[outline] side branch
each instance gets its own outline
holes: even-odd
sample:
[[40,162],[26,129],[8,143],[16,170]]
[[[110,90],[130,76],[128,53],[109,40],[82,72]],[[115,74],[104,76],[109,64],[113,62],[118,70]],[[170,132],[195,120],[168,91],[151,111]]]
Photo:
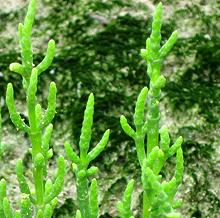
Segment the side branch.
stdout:
[[7,86],[6,97],[6,103],[9,111],[10,117],[13,123],[16,127],[16,128],[25,132],[29,132],[29,128],[24,122],[19,113],[17,112],[14,99],[14,92],[13,87],[11,83],[10,82]]
[[54,58],[55,54],[55,42],[54,40],[50,40],[48,44],[47,52],[45,57],[41,63],[36,67],[38,71],[38,75],[39,75],[43,72],[49,68]]

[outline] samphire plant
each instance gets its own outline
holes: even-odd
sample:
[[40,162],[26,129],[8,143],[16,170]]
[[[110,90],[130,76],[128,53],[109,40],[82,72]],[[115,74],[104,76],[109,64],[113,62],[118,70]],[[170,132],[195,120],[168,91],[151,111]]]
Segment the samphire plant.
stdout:
[[[147,63],[147,73],[150,79],[150,88],[144,87],[141,91],[137,99],[134,116],[133,117],[135,129],[130,126],[124,116],[121,115],[120,122],[124,132],[134,140],[136,148],[138,160],[140,165],[142,174],[141,178],[143,191],[143,218],[166,218],[164,217],[175,218],[182,216],[174,211],[182,204],[180,200],[175,201],[174,197],[177,191],[178,187],[181,183],[183,174],[183,153],[181,147],[183,140],[180,136],[171,147],[168,130],[165,126],[159,129],[160,114],[159,109],[160,94],[161,90],[165,85],[166,81],[165,77],[161,73],[161,66],[165,58],[177,40],[177,31],[173,32],[172,34],[165,44],[161,48],[161,38],[162,12],[163,8],[161,2],[156,8],[153,19],[151,36],[146,41],[146,49],[141,49],[141,55]],[[176,155],[176,168],[173,178],[169,181],[165,181],[161,182],[162,178],[160,174],[167,159],[174,155]],[[125,203],[120,202],[118,206],[123,218],[131,216],[131,212],[125,207]],[[126,193],[129,199],[132,192],[132,188],[130,188],[130,192]],[[145,104],[146,106],[146,119],[145,116]]]
[[[161,47],[162,4],[160,3],[157,7],[154,15],[152,27],[152,32],[146,43],[146,49],[141,50],[141,54],[144,60],[146,60],[148,67],[147,73],[150,78],[150,88],[144,87],[139,94],[136,104],[134,116],[134,125],[135,129],[130,126],[124,116],[121,116],[120,122],[124,132],[134,140],[136,146],[137,154],[142,174],[141,178],[143,191],[143,218],[179,218],[182,216],[174,210],[180,206],[181,202],[174,199],[178,188],[181,182],[183,173],[183,156],[181,146],[183,140],[180,136],[171,147],[168,130],[165,126],[159,129],[160,114],[159,109],[160,93],[166,82],[165,78],[161,73],[161,66],[163,61],[177,40],[177,31],[173,33],[165,44]],[[22,196],[21,197],[20,210],[14,211],[11,207],[6,192],[6,182],[3,178],[0,182],[0,218],[52,218],[54,208],[57,204],[57,197],[62,190],[64,181],[65,171],[65,161],[62,156],[58,158],[58,167],[57,174],[53,180],[48,179],[47,172],[48,160],[52,157],[53,153],[49,146],[53,128],[51,123],[55,115],[56,97],[56,85],[52,82],[49,89],[47,110],[43,110],[40,104],[38,104],[36,95],[37,91],[38,77],[51,65],[55,52],[55,43],[52,39],[48,45],[47,54],[41,63],[34,67],[31,37],[32,27],[36,11],[36,0],[30,0],[28,11],[25,19],[24,24],[19,24],[19,36],[22,60],[22,64],[14,63],[10,65],[10,70],[21,75],[23,82],[23,87],[26,94],[26,99],[28,115],[28,124],[24,121],[16,110],[13,87],[11,83],[7,85],[6,100],[11,119],[16,128],[28,134],[31,142],[31,147],[29,150],[32,156],[33,186],[33,191],[29,186],[24,175],[23,164],[21,160],[17,160],[16,171]],[[94,177],[90,182],[90,177],[95,175],[98,171],[97,167],[91,165],[91,161],[95,159],[105,148],[109,140],[110,130],[106,130],[100,141],[94,148],[90,149],[90,144],[92,131],[94,108],[94,95],[90,93],[84,115],[79,143],[79,152],[75,151],[72,147],[69,142],[65,142],[65,148],[67,156],[71,161],[74,174],[76,178],[77,194],[77,203],[78,209],[76,213],[76,218],[99,218],[98,186],[97,181]],[[132,201],[132,195],[134,188],[134,180],[130,180],[125,190],[122,200],[118,202],[117,206],[120,218],[134,218],[131,207]],[[162,177],[160,173],[167,159],[176,155],[176,169],[173,178],[169,181],[162,181]],[[146,106],[146,120],[145,117],[145,104]]]
[[19,39],[21,51],[22,63],[12,63],[10,66],[10,70],[20,75],[23,80],[23,88],[26,94],[26,99],[28,115],[28,123],[25,122],[17,111],[15,103],[13,86],[10,82],[7,87],[6,96],[6,102],[10,115],[11,120],[17,129],[27,133],[31,142],[31,147],[29,150],[32,156],[33,190],[28,186],[24,173],[22,160],[18,160],[16,166],[16,172],[22,197],[20,205],[21,209],[17,211],[13,211],[6,195],[6,182],[3,178],[0,183],[0,217],[12,218],[15,217],[29,218],[33,217],[42,218],[50,218],[57,203],[57,197],[62,190],[64,181],[65,171],[65,160],[61,155],[58,159],[58,167],[56,175],[53,180],[47,177],[47,166],[48,160],[52,157],[53,153],[49,146],[53,128],[52,121],[56,112],[55,110],[56,102],[56,84],[53,82],[50,83],[48,98],[48,106],[46,110],[42,109],[41,105],[37,103],[37,92],[38,78],[43,72],[49,68],[54,57],[55,51],[55,42],[52,40],[49,41],[46,55],[42,62],[35,67],[33,63],[33,57],[31,37],[32,27],[34,21],[36,10],[36,0],[30,0],[28,11],[23,24],[20,23],[18,28],[19,32]]

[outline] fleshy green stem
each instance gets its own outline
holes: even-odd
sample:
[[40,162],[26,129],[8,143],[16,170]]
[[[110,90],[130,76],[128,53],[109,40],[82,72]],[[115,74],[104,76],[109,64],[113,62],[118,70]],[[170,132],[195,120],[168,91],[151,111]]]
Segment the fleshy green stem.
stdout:
[[146,192],[143,192],[143,209],[142,213],[143,211],[142,217],[145,218],[150,218],[150,210],[149,212],[150,207],[149,200],[147,196]]
[[[31,75],[30,83],[28,84],[27,97],[28,113],[30,130],[29,132],[32,145],[32,158],[34,163],[37,156],[37,155],[42,153],[42,130],[38,127],[40,126],[39,119],[37,119],[36,114],[36,109],[35,111],[36,105],[36,101],[37,81],[38,83],[37,77],[37,73],[38,73],[36,69],[33,69]],[[37,200],[37,203],[40,207],[43,203],[44,191],[44,181],[43,168],[34,166],[33,172],[35,183],[36,196]]]
[[135,137],[135,142],[137,153],[138,158],[140,166],[142,166],[142,161],[143,163],[144,158],[146,158],[145,153],[144,138],[144,135],[142,134],[138,135]]
[[77,182],[76,180],[77,188],[77,200],[79,204],[79,208],[81,212],[82,217],[85,218],[90,218],[90,210],[89,203],[88,186],[88,180],[86,176],[82,177],[77,177]]
[[[34,167],[33,172],[35,188],[36,192],[36,196],[37,204],[40,206],[42,206],[44,201],[44,168],[38,168]],[[32,128],[31,130],[31,134],[32,150],[32,156],[33,162],[35,159],[37,154],[41,153],[41,132],[39,131],[35,133],[32,132]]]
[[149,93],[149,101],[147,117],[148,128],[147,141],[147,156],[148,156],[154,147],[158,146],[159,134],[159,122],[160,118],[159,105],[159,96],[151,96]]

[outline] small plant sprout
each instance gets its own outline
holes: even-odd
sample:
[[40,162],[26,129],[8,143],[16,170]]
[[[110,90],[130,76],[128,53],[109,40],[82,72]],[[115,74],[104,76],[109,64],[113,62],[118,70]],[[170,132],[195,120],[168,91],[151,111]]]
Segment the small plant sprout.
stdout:
[[66,142],[65,145],[66,154],[73,164],[73,169],[76,177],[77,195],[77,199],[79,210],[76,215],[77,218],[95,218],[99,217],[98,210],[99,212],[98,203],[98,196],[97,183],[96,179],[92,179],[91,183],[89,188],[89,181],[88,177],[95,175],[98,171],[98,168],[93,166],[89,167],[91,161],[95,159],[105,148],[108,142],[109,137],[110,133],[110,130],[106,130],[99,143],[90,151],[89,150],[90,143],[91,137],[91,132],[93,123],[94,105],[94,98],[93,94],[90,94],[86,107],[84,114],[84,118],[82,126],[80,139],[79,144],[79,155],[74,151],[69,142]]
[[118,208],[120,218],[134,218],[134,216],[132,216],[131,205],[131,200],[134,187],[134,180],[131,180],[129,181],[123,196],[123,200],[118,202],[117,206],[117,210]]
[[[165,44],[161,48],[161,38],[162,12],[163,8],[161,2],[156,8],[153,19],[151,36],[146,41],[146,49],[141,49],[141,55],[147,63],[147,73],[150,79],[150,88],[144,87],[141,91],[137,99],[134,116],[133,117],[135,129],[130,126],[124,116],[121,116],[120,121],[122,127],[125,133],[132,138],[135,142],[138,160],[141,168],[142,174],[141,178],[143,189],[143,218],[179,218],[182,216],[174,210],[181,206],[181,201],[175,201],[174,198],[178,188],[182,181],[183,171],[183,155],[181,147],[183,140],[180,136],[171,147],[168,130],[165,126],[159,129],[160,115],[159,108],[160,94],[161,90],[165,85],[166,81],[165,77],[161,74],[161,66],[165,58],[177,40],[177,31],[173,32],[172,34]],[[169,181],[161,181],[162,177],[160,173],[167,159],[174,155],[176,156],[176,168],[173,178]],[[133,188],[129,188],[131,182],[129,182],[123,201],[119,203],[118,207],[121,218],[131,217],[128,206],[131,200],[130,196]],[[145,105],[147,105],[146,119],[145,118]]]
[[76,213],[76,218],[81,218],[81,213],[78,209]]
[[59,157],[57,162],[58,166],[57,172],[53,180],[47,179],[47,166],[48,160],[52,157],[53,153],[49,147],[53,126],[51,123],[55,115],[56,97],[56,84],[52,81],[49,89],[48,102],[48,106],[45,112],[39,103],[38,105],[36,94],[37,90],[38,78],[43,72],[49,68],[54,57],[55,53],[55,42],[52,40],[49,41],[46,56],[40,64],[34,67],[33,60],[32,44],[31,40],[32,28],[36,12],[36,0],[30,0],[28,11],[23,24],[20,23],[18,28],[19,32],[19,39],[21,51],[22,63],[12,63],[10,66],[10,70],[21,75],[23,82],[23,87],[26,93],[26,97],[28,116],[28,123],[25,123],[16,109],[13,86],[11,83],[8,84],[6,94],[6,102],[10,115],[11,120],[17,129],[27,133],[31,142],[30,152],[32,156],[33,168],[33,177],[34,189],[31,191],[24,175],[24,170],[22,160],[17,160],[16,172],[22,197],[19,211],[14,211],[11,207],[8,199],[6,195],[6,184],[5,180],[1,180],[0,185],[0,217],[13,218],[30,218],[34,217],[41,218],[51,218],[55,207],[57,204],[57,198],[63,187],[65,171],[65,159],[61,156]]

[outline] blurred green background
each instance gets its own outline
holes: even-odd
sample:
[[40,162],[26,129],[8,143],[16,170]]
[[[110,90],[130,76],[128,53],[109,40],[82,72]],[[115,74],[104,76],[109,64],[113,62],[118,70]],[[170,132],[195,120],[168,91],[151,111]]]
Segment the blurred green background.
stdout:
[[[100,170],[99,175],[101,218],[117,217],[116,202],[121,196],[127,182],[131,178],[136,178],[136,186],[133,203],[134,213],[137,217],[140,210],[140,169],[137,161],[134,143],[123,132],[120,127],[119,120],[120,115],[125,114],[131,121],[137,96],[142,87],[148,85],[148,78],[146,74],[146,64],[140,57],[140,49],[144,48],[146,39],[149,35],[151,27],[151,16],[158,1],[145,0],[39,0],[38,12],[33,32],[33,46],[35,54],[35,63],[39,62],[45,53],[48,40],[52,38],[57,42],[57,51],[55,59],[49,70],[40,77],[39,92],[39,100],[45,106],[49,81],[55,81],[58,87],[57,106],[57,114],[54,121],[55,128],[52,143],[55,153],[50,165],[50,176],[55,172],[57,154],[64,154],[63,145],[64,141],[68,139],[76,146],[78,142],[83,113],[89,92],[94,92],[96,100],[92,141],[94,145],[100,138],[105,129],[111,128],[111,138],[107,148],[94,163]],[[163,73],[167,79],[167,84],[162,93],[161,111],[162,115],[161,125],[168,125],[173,141],[181,134],[184,138],[185,175],[183,183],[178,194],[183,200],[181,211],[184,218],[192,217],[201,218],[218,218],[220,209],[220,68],[220,1],[212,0],[181,0],[164,0],[164,23],[162,33],[164,43],[174,29],[178,29],[180,33],[179,40],[163,66]],[[17,31],[17,24],[23,21],[27,7],[27,0],[1,0],[0,21],[0,93],[3,117],[3,140],[7,146],[5,153],[0,163],[0,178],[5,178],[8,182],[8,190],[10,198],[15,208],[18,206],[19,194],[15,172],[15,163],[18,158],[22,158],[25,162],[26,174],[31,184],[31,160],[30,155],[27,151],[29,144],[27,136],[17,131],[10,121],[5,103],[5,90],[8,82],[12,82],[15,88],[17,106],[25,120],[26,116],[25,97],[20,77],[9,71],[8,67],[10,63],[20,61]],[[69,164],[64,191],[60,196],[59,206],[53,215],[57,218],[74,216],[76,208],[75,203],[76,193],[74,178]],[[170,160],[163,173],[168,180],[173,173],[175,164],[174,160]]]

